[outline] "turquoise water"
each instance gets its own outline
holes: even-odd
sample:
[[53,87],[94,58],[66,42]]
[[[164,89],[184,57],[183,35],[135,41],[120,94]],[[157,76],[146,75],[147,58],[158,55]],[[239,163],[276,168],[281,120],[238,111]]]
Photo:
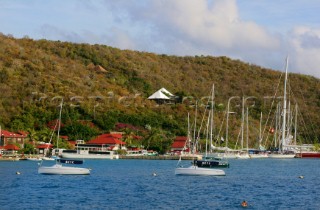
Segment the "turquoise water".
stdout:
[[[253,159],[251,160],[230,160],[230,168],[225,168],[226,176],[220,177],[180,176],[173,175],[177,161],[159,160],[86,160],[84,166],[92,168],[91,175],[85,176],[37,175],[37,163],[32,161],[0,162],[0,210],[15,209],[243,209],[240,204],[245,199],[249,205],[248,209],[320,209],[320,159],[295,159],[285,160],[263,159]],[[187,166],[191,161],[184,161]],[[154,171],[158,176],[153,176]],[[304,176],[303,180],[298,176]],[[48,161],[47,165],[53,164]],[[17,175],[18,170],[21,174]]]

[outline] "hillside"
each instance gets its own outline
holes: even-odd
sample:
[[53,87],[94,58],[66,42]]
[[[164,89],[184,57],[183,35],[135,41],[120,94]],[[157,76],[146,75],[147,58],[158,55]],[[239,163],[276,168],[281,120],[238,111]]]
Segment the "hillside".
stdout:
[[[116,122],[131,124],[150,131],[140,131],[140,135],[145,135],[146,139],[159,138],[169,139],[176,135],[185,135],[187,127],[187,112],[194,112],[194,108],[189,104],[194,104],[195,100],[209,95],[213,83],[215,87],[215,104],[217,109],[215,121],[219,126],[223,121],[228,100],[231,96],[238,96],[242,97],[255,96],[254,102],[255,106],[251,108],[250,121],[253,126],[250,130],[251,139],[256,139],[261,111],[265,119],[271,104],[270,96],[274,96],[278,85],[282,87],[281,78],[282,72],[263,68],[255,65],[224,57],[199,56],[191,57],[182,57],[163,55],[157,55],[152,53],[123,50],[101,45],[77,44],[65,42],[41,40],[35,41],[26,37],[21,39],[0,35],[0,123],[3,128],[17,130],[44,129],[49,121],[56,119],[56,107],[59,102],[59,98],[63,97],[65,102],[65,122],[88,121],[93,122],[97,127],[96,133],[115,129]],[[300,113],[299,118],[304,119],[300,125],[300,139],[303,143],[318,142],[320,135],[320,81],[314,77],[297,74],[289,74],[290,93],[295,103],[299,104]],[[145,99],[162,86],[171,92],[182,97],[193,96],[181,103],[157,106],[154,102]],[[232,110],[237,113],[230,119],[230,139],[236,139],[239,129],[241,111],[236,105],[242,103],[234,101]],[[88,138],[94,134],[90,133],[84,136],[72,136],[76,138]],[[149,128],[158,130],[152,134]],[[224,124],[220,129],[224,132]],[[278,92],[278,97],[283,93]]]

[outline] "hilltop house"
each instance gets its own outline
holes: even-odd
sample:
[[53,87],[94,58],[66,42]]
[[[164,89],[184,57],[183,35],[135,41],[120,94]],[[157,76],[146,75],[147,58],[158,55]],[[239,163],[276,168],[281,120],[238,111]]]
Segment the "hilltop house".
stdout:
[[157,104],[172,103],[174,100],[175,95],[174,97],[174,95],[164,88],[161,88],[150,96],[147,98],[150,100],[154,100]]

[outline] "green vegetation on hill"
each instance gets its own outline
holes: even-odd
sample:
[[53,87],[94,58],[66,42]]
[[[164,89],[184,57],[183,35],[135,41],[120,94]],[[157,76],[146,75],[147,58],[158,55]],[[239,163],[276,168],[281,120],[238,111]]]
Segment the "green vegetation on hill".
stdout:
[[[0,35],[0,121],[2,128],[14,131],[35,129],[37,131],[45,130],[49,122],[56,119],[58,113],[57,108],[62,96],[64,100],[62,135],[67,135],[72,139],[80,139],[88,140],[100,133],[114,130],[117,122],[125,123],[144,128],[135,132],[143,137],[144,145],[149,145],[150,149],[166,150],[176,135],[186,135],[187,123],[187,112],[193,118],[195,100],[199,100],[204,97],[210,95],[211,85],[215,84],[215,112],[216,134],[221,130],[220,135],[224,137],[225,125],[225,115],[228,99],[233,96],[255,96],[254,106],[250,108],[250,132],[251,146],[255,146],[255,139],[257,138],[260,115],[262,111],[265,120],[270,108],[271,100],[267,99],[275,94],[282,72],[271,70],[225,57],[198,56],[192,57],[182,57],[163,55],[158,55],[151,53],[123,50],[101,45],[77,44],[65,42],[41,40],[35,41],[28,38],[18,39],[8,36]],[[290,74],[290,95],[299,104],[300,112],[299,118],[304,119],[303,123],[299,125],[301,143],[317,143],[320,136],[320,84],[319,79],[309,76],[294,74]],[[187,98],[180,103],[159,106],[154,102],[146,99],[150,95],[163,86],[176,95]],[[232,104],[232,111],[237,113],[230,116],[229,128],[229,137],[231,145],[235,144],[238,135],[241,115],[241,110],[237,105],[240,101],[234,100]],[[80,122],[93,122],[94,128]],[[204,103],[208,99],[201,99]]]

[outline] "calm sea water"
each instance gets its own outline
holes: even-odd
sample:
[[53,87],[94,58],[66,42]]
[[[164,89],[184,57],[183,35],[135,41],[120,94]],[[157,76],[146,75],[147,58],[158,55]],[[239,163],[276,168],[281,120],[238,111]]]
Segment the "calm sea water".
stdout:
[[[85,176],[38,175],[37,170],[37,163],[32,161],[0,162],[0,210],[15,209],[141,209],[243,209],[240,204],[245,199],[249,205],[248,209],[295,209],[299,210],[314,209],[320,209],[320,159],[294,159],[286,160],[258,159],[256,160],[230,160],[230,168],[225,169],[226,173],[225,177],[177,176],[173,174],[177,161],[159,160],[87,160],[84,166],[92,168],[91,175]],[[190,161],[184,161],[187,166]],[[53,164],[47,161],[46,165]],[[158,176],[153,176],[154,171]],[[304,175],[303,179],[298,177]],[[18,170],[21,174],[17,175]]]

